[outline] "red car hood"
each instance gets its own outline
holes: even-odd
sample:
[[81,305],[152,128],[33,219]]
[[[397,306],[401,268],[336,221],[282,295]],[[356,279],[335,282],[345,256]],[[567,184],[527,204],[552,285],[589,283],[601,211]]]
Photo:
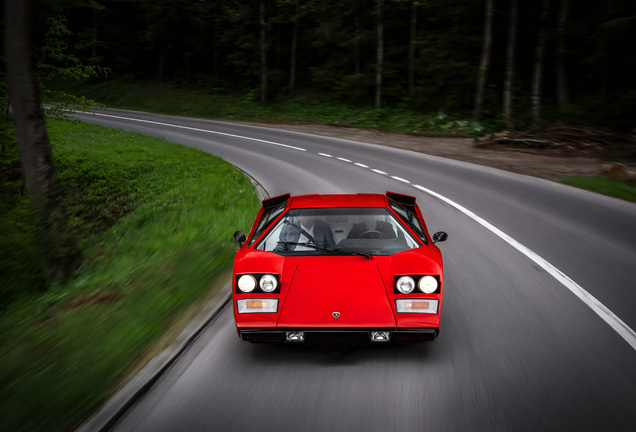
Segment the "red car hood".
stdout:
[[278,322],[278,328],[395,328],[396,323],[378,267],[374,259],[369,260],[362,257],[313,257],[298,260],[298,264],[282,307]]

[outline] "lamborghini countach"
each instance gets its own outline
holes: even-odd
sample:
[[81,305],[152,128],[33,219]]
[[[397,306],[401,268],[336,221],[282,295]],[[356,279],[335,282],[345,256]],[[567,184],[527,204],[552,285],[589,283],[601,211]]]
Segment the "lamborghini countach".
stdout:
[[442,255],[436,243],[446,240],[448,234],[440,231],[430,236],[415,197],[389,192],[385,194],[318,195],[291,196],[287,194],[264,200],[249,234],[238,231],[234,235],[239,247],[234,259],[232,299],[237,332],[242,340],[256,343],[363,344],[395,342],[404,343],[432,341],[439,335],[443,305],[444,279]]

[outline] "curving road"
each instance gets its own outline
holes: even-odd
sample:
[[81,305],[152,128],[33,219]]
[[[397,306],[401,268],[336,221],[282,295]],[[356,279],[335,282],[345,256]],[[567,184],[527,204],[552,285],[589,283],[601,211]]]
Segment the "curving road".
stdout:
[[355,431],[424,430],[465,431],[636,431],[636,284],[636,205],[534,178],[392,148],[259,127],[111,109],[95,116],[79,114],[81,120],[161,137],[217,155],[251,174],[272,196],[282,193],[343,193],[396,191],[416,196],[431,231],[446,230],[450,240],[441,244],[446,270],[445,307],[440,337],[434,343],[410,346],[374,346],[333,354],[302,346],[261,346],[244,343],[236,337],[231,310],[226,308],[152,390],[127,412],[114,429],[120,431]]

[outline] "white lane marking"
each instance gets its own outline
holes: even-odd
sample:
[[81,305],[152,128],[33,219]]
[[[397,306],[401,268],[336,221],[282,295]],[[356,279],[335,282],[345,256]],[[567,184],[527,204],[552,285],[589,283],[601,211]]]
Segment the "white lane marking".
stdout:
[[356,165],[363,168],[369,168],[369,166],[359,163],[353,163]]
[[635,351],[636,349],[636,333],[624,322],[610,310],[593,296],[579,285],[549,262],[527,247],[461,205],[431,190],[416,184],[414,187],[450,205],[477,222],[492,232],[529,258],[566,287],[618,333]]
[[179,125],[173,124],[140,119],[97,113],[92,113],[93,115],[127,120],[151,124],[166,126],[183,129],[219,135],[248,140],[269,144],[287,148],[300,151],[307,151],[306,149],[280,143],[269,141],[238,135],[203,129]]
[[392,179],[396,180],[401,182],[410,184],[411,182],[405,179],[395,176],[391,176]]
[[[636,333],[632,329],[610,310],[593,296],[570,278],[546,260],[527,247],[464,207],[445,197],[431,190],[419,185],[412,186],[447,203],[488,229],[525,255],[560,282],[589,307],[627,342],[636,351]],[[178,125],[118,116],[96,113],[94,115],[160,125],[227,136],[275,145],[301,151],[307,151],[306,149],[274,142],[214,131]],[[393,179],[407,183],[411,183],[409,181],[392,175]],[[387,175],[387,173],[373,168],[373,172],[383,175]],[[342,158],[337,159],[348,162],[352,161]],[[327,157],[331,155],[320,154]]]
[[350,163],[352,161],[341,157],[337,157],[338,160]]
[[325,157],[332,158],[333,156],[329,154],[321,153],[317,153],[320,155]]

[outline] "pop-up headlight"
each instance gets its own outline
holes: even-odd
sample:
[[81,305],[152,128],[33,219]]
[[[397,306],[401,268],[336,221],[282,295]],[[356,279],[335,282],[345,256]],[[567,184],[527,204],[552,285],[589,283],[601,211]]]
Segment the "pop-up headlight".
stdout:
[[244,292],[245,293],[251,292],[255,289],[256,285],[256,279],[251,275],[242,275],[238,280],[237,285],[240,291]]
[[413,291],[415,287],[415,283],[412,277],[408,276],[403,276],[398,279],[396,283],[396,287],[398,291],[404,294],[405,294],[409,293]]
[[278,285],[278,281],[277,281],[276,277],[270,274],[265,274],[267,275],[264,275],[260,278],[259,285],[262,291],[269,293],[275,291]]
[[438,282],[436,278],[432,276],[428,275],[421,278],[418,283],[419,289],[424,293],[430,294],[436,291],[438,287]]

